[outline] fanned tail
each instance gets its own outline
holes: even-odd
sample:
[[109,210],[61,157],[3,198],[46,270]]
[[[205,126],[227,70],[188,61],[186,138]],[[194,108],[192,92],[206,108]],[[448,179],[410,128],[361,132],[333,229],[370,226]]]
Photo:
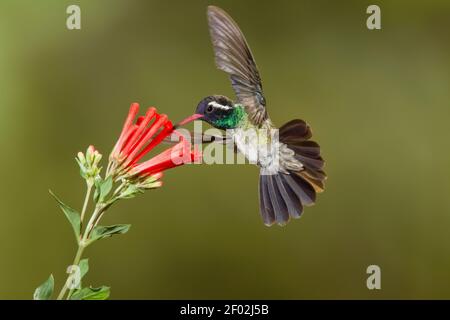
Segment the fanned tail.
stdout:
[[316,142],[309,140],[313,135],[309,126],[305,121],[296,119],[289,122],[282,126],[279,131],[279,141],[286,144],[289,149],[293,150],[295,159],[301,162],[304,167],[298,171],[292,171],[288,170],[288,173],[279,172],[272,175],[266,175],[260,174],[259,188],[260,206],[260,210],[264,223],[269,226],[275,223],[281,225],[285,225],[291,218],[299,218],[303,211],[303,206],[310,206],[314,204],[316,199],[316,193],[321,193],[324,189],[324,182],[327,176],[323,170],[324,162],[320,154],[320,147]]

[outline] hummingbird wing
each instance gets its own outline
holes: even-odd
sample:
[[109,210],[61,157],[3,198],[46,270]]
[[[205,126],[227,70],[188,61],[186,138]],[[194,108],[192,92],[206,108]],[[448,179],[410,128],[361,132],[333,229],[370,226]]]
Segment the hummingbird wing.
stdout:
[[214,6],[209,6],[207,12],[209,26],[211,38],[215,55],[215,60],[217,68],[229,74],[238,102],[244,106],[251,122],[255,125],[259,125],[265,121],[268,117],[266,109],[266,102],[263,93],[261,80],[254,58],[243,34],[237,24],[226,12],[219,8]]

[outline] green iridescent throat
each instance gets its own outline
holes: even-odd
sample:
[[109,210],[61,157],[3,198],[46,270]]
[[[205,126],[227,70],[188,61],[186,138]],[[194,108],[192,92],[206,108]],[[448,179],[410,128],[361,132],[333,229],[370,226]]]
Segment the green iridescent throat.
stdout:
[[226,117],[219,119],[215,121],[215,126],[222,129],[232,129],[238,127],[243,120],[245,119],[246,115],[246,113],[243,106],[238,104],[236,104],[233,109],[232,113]]

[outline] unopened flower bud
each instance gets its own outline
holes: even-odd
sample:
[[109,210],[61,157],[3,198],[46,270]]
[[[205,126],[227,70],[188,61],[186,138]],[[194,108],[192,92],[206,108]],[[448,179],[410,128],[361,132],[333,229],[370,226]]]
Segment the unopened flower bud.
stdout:
[[96,150],[94,153],[93,166],[97,167],[100,162],[102,158],[102,155]]
[[100,178],[99,176],[101,169],[99,166],[100,160],[102,159],[102,155],[91,145],[88,148],[85,155],[80,151],[77,155],[76,160],[80,167],[80,174],[86,181],[89,185],[93,185],[96,179]]
[[86,153],[86,161],[87,161],[89,165],[93,165],[95,149],[92,145],[90,145],[87,150]]
[[150,186],[150,188],[157,188],[162,186],[163,185],[163,181],[159,181],[152,183]]
[[156,173],[150,176],[152,177],[156,180],[160,180],[163,176],[163,172],[160,172]]
[[77,157],[79,162],[83,165],[85,165],[86,164],[86,160],[84,154],[82,152],[78,152]]
[[140,184],[141,187],[145,189],[152,189],[157,188],[162,186],[162,182],[163,181],[159,180],[162,176],[162,174],[158,173],[148,177],[142,182]]

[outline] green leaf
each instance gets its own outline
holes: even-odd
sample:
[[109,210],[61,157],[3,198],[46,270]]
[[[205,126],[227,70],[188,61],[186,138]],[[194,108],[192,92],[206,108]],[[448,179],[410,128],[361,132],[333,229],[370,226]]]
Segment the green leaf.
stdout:
[[73,229],[74,230],[77,242],[79,241],[80,237],[80,233],[81,225],[80,216],[78,212],[62,202],[50,189],[49,191],[50,193],[55,199],[58,203],[60,207],[71,224]]
[[[79,284],[81,288],[81,282],[83,278],[87,273],[89,269],[88,259],[86,258],[87,259],[82,259],[78,264],[78,265],[80,272],[80,279],[79,277],[80,282]],[[73,294],[73,293],[69,296],[71,297]],[[75,290],[74,292],[76,292]]]
[[127,232],[131,226],[132,225],[126,224],[118,224],[120,225],[104,226],[96,226],[93,230],[91,236],[89,240],[89,244],[97,240],[112,236],[112,235],[119,234],[123,234]]
[[94,195],[94,200],[96,203],[100,202],[104,202],[104,201],[106,197],[110,192],[113,186],[113,179],[110,175],[107,179],[103,180],[97,180],[95,183],[96,189]]
[[89,269],[88,259],[86,258],[81,260],[78,265],[80,269],[80,280],[85,276]]
[[33,299],[36,300],[49,300],[51,297],[53,293],[54,287],[54,279],[53,275],[50,275],[49,278],[34,291]]
[[106,197],[110,192],[112,188],[113,184],[113,180],[112,176],[109,176],[108,178],[101,183],[100,187],[99,202],[103,202]]
[[83,288],[79,290],[77,290],[71,295],[70,300],[107,300],[110,294],[110,287],[102,286],[103,287],[95,288],[90,287],[88,288]]
[[99,199],[99,191],[98,191],[100,188],[100,184],[102,180],[98,179],[99,180],[95,180],[94,184],[95,186],[95,190],[93,195],[93,199],[95,203],[98,203]]

